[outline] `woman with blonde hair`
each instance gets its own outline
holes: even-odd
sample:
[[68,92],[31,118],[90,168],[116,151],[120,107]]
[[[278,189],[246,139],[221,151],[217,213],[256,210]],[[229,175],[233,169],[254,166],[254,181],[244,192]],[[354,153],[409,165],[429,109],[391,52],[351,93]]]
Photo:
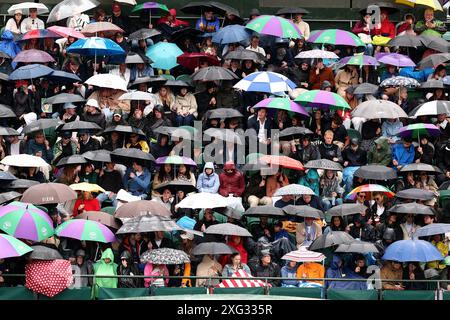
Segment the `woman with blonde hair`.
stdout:
[[73,211],[73,217],[75,217],[80,214],[81,214],[86,211],[100,211],[100,205],[99,200],[94,197],[91,192],[87,191],[81,191],[78,198],[75,203]]

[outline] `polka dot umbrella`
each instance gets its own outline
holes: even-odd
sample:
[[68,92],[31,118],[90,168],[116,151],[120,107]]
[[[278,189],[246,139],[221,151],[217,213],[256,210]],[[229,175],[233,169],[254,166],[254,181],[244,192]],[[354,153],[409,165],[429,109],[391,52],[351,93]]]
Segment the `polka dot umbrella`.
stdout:
[[73,277],[72,270],[70,261],[66,260],[58,259],[56,260],[34,260],[25,266],[25,271],[26,281],[25,286],[29,289],[37,293],[39,293],[49,297],[53,297],[67,288],[73,283]]

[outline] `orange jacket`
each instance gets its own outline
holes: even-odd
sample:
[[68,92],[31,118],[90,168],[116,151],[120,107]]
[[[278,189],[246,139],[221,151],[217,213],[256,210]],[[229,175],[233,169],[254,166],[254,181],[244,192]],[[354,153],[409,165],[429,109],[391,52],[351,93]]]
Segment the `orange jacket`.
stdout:
[[[325,269],[322,264],[317,263],[313,262],[308,262],[299,266],[297,270],[297,277],[298,279],[319,278],[324,278],[325,276]],[[315,280],[316,281],[309,281],[312,282],[318,283],[323,285],[323,281]]]

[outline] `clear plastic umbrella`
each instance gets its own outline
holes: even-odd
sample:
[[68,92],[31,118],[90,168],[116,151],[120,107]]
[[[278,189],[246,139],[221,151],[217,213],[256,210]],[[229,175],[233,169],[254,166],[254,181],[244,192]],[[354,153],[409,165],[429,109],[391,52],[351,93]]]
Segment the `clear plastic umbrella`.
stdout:
[[34,8],[37,9],[37,13],[38,15],[42,14],[47,13],[49,12],[48,8],[43,4],[42,3],[28,2],[21,2],[23,3],[16,4],[11,6],[8,10],[8,14],[13,15],[14,15],[15,10],[20,10],[22,11],[24,15],[29,15],[29,10]]
[[74,15],[79,14],[92,9],[100,5],[100,2],[93,0],[64,0],[56,5],[49,14],[47,21],[47,23],[58,21],[70,17]]

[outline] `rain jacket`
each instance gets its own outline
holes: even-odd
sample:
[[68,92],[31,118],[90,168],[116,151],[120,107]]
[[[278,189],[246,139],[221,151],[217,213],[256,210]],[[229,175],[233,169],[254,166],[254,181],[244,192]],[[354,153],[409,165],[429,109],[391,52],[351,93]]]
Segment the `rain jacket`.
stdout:
[[435,25],[435,29],[431,29],[426,26],[426,22],[423,20],[417,22],[414,28],[414,31],[419,34],[424,36],[441,37],[443,33],[444,33],[448,30],[447,29],[444,22],[434,19],[432,21]]
[[[248,254],[243,244],[244,240],[242,237],[238,244],[235,244],[234,239],[237,236],[230,236],[230,238],[228,242],[227,241],[227,245],[235,249],[240,254],[241,258],[241,263],[243,264],[247,264],[248,260]],[[219,261],[223,267],[224,265],[228,263],[232,263],[228,260],[230,259],[230,255],[222,255]]]
[[47,151],[45,144],[40,144],[36,143],[34,139],[31,139],[26,146],[27,152],[28,154],[32,155],[36,155],[37,152],[41,151],[42,153],[42,157],[49,165],[54,158],[53,151],[50,147]]
[[282,280],[281,283],[283,287],[283,285],[288,286],[298,286],[300,282],[301,281],[297,280],[297,266],[293,267],[295,268],[290,268],[289,265],[286,265],[281,268],[281,277],[286,278],[292,278],[292,280]]
[[[435,246],[441,254],[445,257],[448,255],[449,251],[449,247],[443,242],[442,241],[436,242],[434,241],[435,240],[431,241],[431,244]],[[445,264],[440,264],[439,261],[433,261],[428,263],[427,264],[427,268],[443,269],[447,268]]]
[[407,149],[402,145],[404,144],[396,144],[393,148],[392,154],[392,158],[393,160],[397,160],[399,165],[405,165],[413,163],[415,154],[415,149],[413,145],[412,145]]
[[319,180],[320,182],[320,177],[316,169],[309,169],[306,175],[306,176],[301,177],[298,183],[298,184],[311,188],[314,192],[316,196],[320,196],[319,189],[320,185]]
[[[109,248],[102,253],[101,260],[94,264],[93,269],[94,267],[94,275],[117,275],[117,271],[118,265],[114,261],[114,255],[111,249]],[[118,282],[118,278],[95,278],[94,284],[97,292],[98,287],[113,288],[117,288]],[[109,258],[110,262],[106,264],[105,259]]]
[[[208,277],[219,276],[222,272],[222,266],[215,260],[211,259],[211,257],[205,254],[201,263],[197,267],[196,276],[201,276]],[[214,279],[210,280],[206,278],[200,279],[199,277],[196,281],[196,287],[203,287],[209,284],[214,285],[219,284],[219,281]]]
[[[140,273],[138,269],[134,263],[131,255],[129,251],[125,251],[120,255],[121,259],[125,258],[126,259],[128,263],[126,269],[121,263],[119,266],[117,272],[120,275],[139,275]],[[125,278],[120,278],[119,281],[118,286],[121,288],[136,288],[140,286],[140,279],[138,278],[127,278],[123,277]]]
[[[197,183],[197,188],[199,192],[217,193],[219,189],[220,185],[220,181],[219,176],[215,173],[214,164],[211,162],[207,162],[204,167],[203,173],[199,175]],[[205,171],[207,169],[212,169],[213,171],[211,175],[207,175]]]
[[[362,279],[362,278],[353,273],[345,274],[342,265],[340,267],[338,263],[342,263],[342,259],[337,255],[333,255],[333,259],[330,266],[326,272],[326,278],[353,278]],[[326,281],[326,289],[355,290],[367,290],[367,286],[366,282],[362,282],[358,281],[359,282],[343,281]]]
[[2,33],[1,37],[0,46],[0,51],[5,53],[12,57],[14,59],[16,55],[21,52],[21,50],[14,40],[14,36],[11,31],[7,30],[6,30]]
[[381,269],[380,276],[383,281],[382,282],[382,288],[385,290],[390,290],[394,289],[396,284],[400,284],[399,282],[385,281],[388,280],[398,280],[403,278],[403,269],[395,270],[392,265],[392,262],[388,261]]
[[389,16],[388,18],[387,16],[385,20],[381,22],[381,27],[380,29],[376,29],[376,28],[372,31],[372,35],[378,35],[386,37],[393,38],[395,37],[395,27],[393,23],[389,20]]
[[[162,266],[162,271],[161,268],[155,270],[153,264],[148,262],[145,266],[144,271],[144,275],[147,276],[169,276],[169,273],[166,265],[159,265]],[[144,286],[147,288],[151,285],[156,282],[160,282],[162,278],[144,278]],[[168,286],[167,285],[170,279],[166,278],[162,281],[164,281],[164,286]]]
[[[223,196],[228,197],[230,193],[237,197],[241,197],[243,193],[245,188],[245,184],[244,177],[242,173],[236,170],[235,164],[231,162],[224,164],[224,170],[219,177],[220,181],[219,193]],[[225,170],[233,170],[232,174],[227,173]]]
[[124,176],[123,177],[123,185],[127,188],[128,192],[135,196],[140,196],[144,194],[148,193],[150,184],[151,176],[150,171],[146,168],[144,168],[143,172],[140,176],[136,176],[134,179],[130,179],[129,176],[132,171],[132,168],[128,168]]
[[[166,24],[170,26],[170,27],[189,26],[189,23],[185,21],[180,20],[176,18],[177,13],[175,8],[171,8],[166,16],[162,17],[157,21],[157,25],[162,24]],[[169,23],[168,16],[171,16],[169,15],[173,16],[173,21]]]
[[[310,263],[305,263],[299,266],[297,270],[297,277],[298,279],[319,278],[324,278],[325,276],[325,269],[323,265],[318,263],[312,262],[308,262]],[[323,281],[317,280],[315,281],[308,281],[323,285]]]
[[387,139],[383,139],[380,144],[381,144],[381,149],[377,149],[375,143],[369,151],[367,156],[368,158],[368,163],[371,164],[377,164],[384,165],[386,166],[390,164],[392,159],[391,152],[388,140]]

